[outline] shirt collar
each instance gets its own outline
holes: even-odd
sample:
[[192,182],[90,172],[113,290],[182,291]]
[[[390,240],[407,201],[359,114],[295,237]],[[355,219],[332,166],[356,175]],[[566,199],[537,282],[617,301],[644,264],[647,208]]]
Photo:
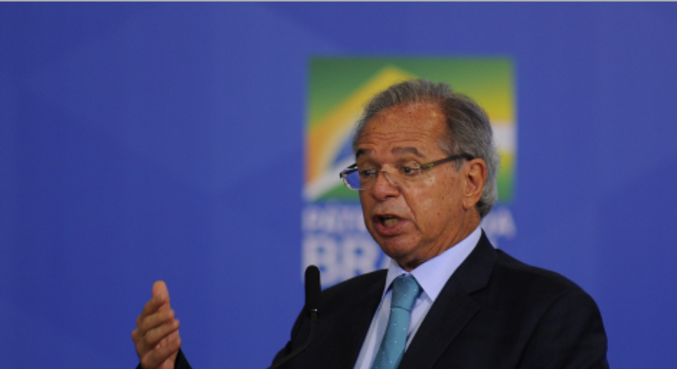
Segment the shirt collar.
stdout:
[[395,261],[391,259],[388,269],[385,288],[383,296],[387,293],[394,279],[401,275],[405,275],[409,274],[413,275],[427,296],[434,302],[449,278],[472,251],[481,237],[481,228],[478,226],[473,232],[460,242],[446,250],[441,254],[421,264],[410,273],[400,267]]

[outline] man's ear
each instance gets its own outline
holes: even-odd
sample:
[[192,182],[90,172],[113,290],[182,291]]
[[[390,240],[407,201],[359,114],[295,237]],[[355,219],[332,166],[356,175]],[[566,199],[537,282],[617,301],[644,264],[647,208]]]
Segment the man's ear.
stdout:
[[487,167],[485,161],[479,158],[475,158],[467,162],[463,171],[465,178],[465,186],[463,194],[463,203],[464,209],[469,210],[475,207],[481,196],[486,182],[487,172]]

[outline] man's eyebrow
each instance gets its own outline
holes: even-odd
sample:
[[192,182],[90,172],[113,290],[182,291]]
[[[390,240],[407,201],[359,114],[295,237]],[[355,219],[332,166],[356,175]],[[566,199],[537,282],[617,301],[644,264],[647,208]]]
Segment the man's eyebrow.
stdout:
[[[423,158],[425,156],[419,152],[417,148],[413,147],[396,147],[391,150],[392,153],[400,155],[409,153],[410,154],[414,154],[415,156]],[[363,155],[373,152],[373,151],[374,150],[365,148],[366,149],[359,149],[357,150],[355,155],[356,159]]]
[[360,156],[368,153],[374,151],[370,149],[358,149],[355,154],[356,159],[360,157]]
[[397,154],[402,154],[409,153],[422,158],[424,155],[419,152],[415,147],[396,147],[391,150],[392,153]]

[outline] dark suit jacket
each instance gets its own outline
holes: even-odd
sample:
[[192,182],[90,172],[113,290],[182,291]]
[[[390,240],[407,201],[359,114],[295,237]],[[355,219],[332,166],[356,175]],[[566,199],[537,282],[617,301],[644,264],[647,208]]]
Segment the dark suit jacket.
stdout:
[[[607,341],[600,313],[593,299],[574,283],[558,274],[521,263],[500,250],[494,250],[484,233],[477,246],[451,277],[432,306],[402,358],[399,369],[431,369],[435,368],[472,369],[528,368],[537,369],[563,369],[608,368],[606,357]],[[384,290],[386,271],[382,270],[354,278],[323,291],[315,338],[307,350],[285,364],[282,368],[332,368],[353,369],[363,342]],[[309,332],[309,318],[302,312],[293,328],[290,342],[275,356],[277,360],[305,342]]]
[[[448,281],[419,328],[403,357],[398,369],[567,369],[608,368],[606,357],[607,341],[600,313],[592,298],[572,282],[558,274],[521,263],[500,250],[494,250],[484,233],[477,246]],[[315,337],[308,349],[281,367],[288,369],[353,369],[372,319],[379,304],[385,286],[386,270],[381,270],[351,279],[323,291]],[[304,344],[310,332],[310,319],[303,311],[294,325],[289,343],[277,354],[275,361]],[[176,368],[191,368],[181,353]]]

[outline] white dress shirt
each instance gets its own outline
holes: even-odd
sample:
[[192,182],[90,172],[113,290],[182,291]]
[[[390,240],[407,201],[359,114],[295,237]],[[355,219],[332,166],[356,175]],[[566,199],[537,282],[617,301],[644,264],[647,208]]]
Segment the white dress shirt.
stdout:
[[481,237],[481,229],[479,225],[472,233],[463,240],[434,258],[427,261],[417,267],[410,273],[401,268],[395,261],[391,260],[387,274],[385,289],[379,306],[373,318],[356,363],[354,369],[369,369],[378,350],[386,329],[390,313],[391,297],[391,284],[396,277],[405,274],[412,274],[421,287],[422,291],[414,304],[411,315],[406,346],[407,348],[427,313],[448,280],[458,267],[472,251]]

